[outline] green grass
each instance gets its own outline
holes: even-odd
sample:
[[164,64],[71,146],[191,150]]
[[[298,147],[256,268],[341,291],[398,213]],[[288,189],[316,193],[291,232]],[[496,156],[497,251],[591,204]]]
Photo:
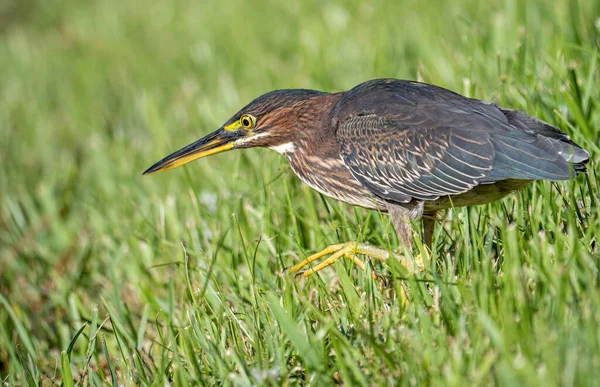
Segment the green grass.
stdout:
[[[10,0],[0,6],[0,378],[5,384],[131,384],[320,385],[339,382],[348,385],[595,385],[600,378],[600,216],[598,212],[600,147],[600,2],[589,0],[531,2],[433,1],[381,2],[259,1],[213,2],[178,0],[157,2],[56,0],[42,2]],[[394,248],[399,244],[387,217],[330,200],[298,182],[281,155],[261,149],[225,153],[164,174],[142,177],[140,173],[161,157],[219,127],[230,115],[256,96],[273,89],[301,87],[338,92],[378,76],[417,79],[527,112],[562,128],[592,154],[588,174],[566,183],[538,182],[500,202],[474,208],[452,210],[434,237],[435,251],[426,274],[408,275],[397,262],[371,262],[368,269],[384,272],[390,281],[385,287],[347,262],[340,262],[306,281],[283,270],[328,244],[354,239]]]

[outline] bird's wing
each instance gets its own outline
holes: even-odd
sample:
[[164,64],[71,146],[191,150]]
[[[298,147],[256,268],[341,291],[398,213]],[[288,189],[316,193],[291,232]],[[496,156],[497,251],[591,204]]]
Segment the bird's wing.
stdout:
[[445,89],[416,82],[382,79],[366,82],[345,93],[332,111],[332,120],[344,162],[355,178],[378,197],[398,202],[407,202],[413,199],[434,200],[441,196],[461,194],[480,184],[485,184],[507,179],[534,180],[540,179],[567,180],[584,170],[589,154],[572,142],[566,134],[546,123],[528,116],[524,113],[501,108],[481,101],[464,97]]
[[397,202],[408,202],[413,199],[422,200],[434,200],[442,196],[461,194],[479,184],[493,169],[495,150],[491,140],[491,134],[485,117],[473,115],[437,103],[430,106],[420,105],[394,109],[394,113],[384,115],[375,113],[350,116],[338,122],[337,136],[344,162],[355,178],[378,197]]

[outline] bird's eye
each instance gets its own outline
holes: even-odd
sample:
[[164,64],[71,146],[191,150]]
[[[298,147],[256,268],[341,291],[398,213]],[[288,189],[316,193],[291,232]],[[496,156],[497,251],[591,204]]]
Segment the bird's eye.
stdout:
[[239,121],[242,127],[247,130],[254,128],[256,120],[256,118],[250,115],[246,114],[242,116],[241,117]]

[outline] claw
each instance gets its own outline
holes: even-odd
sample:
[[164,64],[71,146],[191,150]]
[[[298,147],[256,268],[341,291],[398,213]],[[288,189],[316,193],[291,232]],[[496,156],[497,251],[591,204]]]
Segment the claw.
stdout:
[[[332,245],[308,257],[304,260],[293,267],[284,269],[296,274],[296,277],[301,275],[306,278],[332,264],[342,257],[348,258],[362,270],[366,272],[365,264],[355,256],[359,254],[372,258],[378,259],[383,261],[387,259],[391,256],[397,257],[402,265],[406,267],[408,271],[412,272],[416,269],[422,271],[424,267],[421,257],[417,256],[414,261],[408,258],[391,254],[386,250],[366,244],[360,243],[354,241],[341,244]],[[299,270],[307,265],[327,255],[331,255],[317,265],[306,270]],[[374,272],[372,277],[377,280],[382,278],[386,285],[388,283],[380,273]]]
[[[297,273],[296,276],[302,275],[304,277],[308,277],[313,274],[334,263],[339,259],[343,257],[348,258],[362,270],[366,272],[365,264],[355,256],[358,254],[364,255],[368,257],[378,259],[383,261],[390,257],[390,253],[386,250],[362,243],[354,242],[348,242],[341,244],[331,245],[319,252],[308,257],[303,261],[288,269],[293,273]],[[329,254],[331,255],[316,266],[306,270],[300,271],[303,267]],[[410,270],[414,267],[413,263],[405,258],[400,261]],[[373,273],[373,278],[377,280],[382,279],[386,282],[382,274],[377,273]]]

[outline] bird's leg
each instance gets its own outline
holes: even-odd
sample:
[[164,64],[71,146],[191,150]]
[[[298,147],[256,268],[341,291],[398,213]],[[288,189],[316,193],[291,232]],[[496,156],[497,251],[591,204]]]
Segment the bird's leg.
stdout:
[[[387,207],[395,229],[400,240],[404,245],[406,249],[412,251],[413,243],[412,231],[410,223],[411,220],[417,218],[422,217],[423,213],[423,202],[417,202],[415,203],[408,203],[405,205],[397,205],[389,204]],[[415,255],[415,261],[419,267],[424,267],[423,261],[421,255]],[[424,239],[429,238],[426,235]],[[429,223],[427,228],[430,228]],[[423,220],[425,223],[425,218]]]
[[[358,254],[384,261],[391,256],[397,258],[400,262],[409,272],[413,272],[417,267],[420,271],[425,267],[420,256],[414,257],[414,261],[410,258],[403,255],[392,254],[386,250],[366,244],[353,241],[345,243],[332,245],[319,252],[308,257],[304,260],[290,269],[292,273],[298,272],[307,265],[321,258],[330,254],[332,254],[317,265],[301,273],[305,278],[332,264],[339,259],[343,257],[350,259],[361,269],[365,272],[365,264],[355,256]],[[401,206],[397,205],[388,205],[388,212],[390,213],[394,227],[401,241],[407,249],[412,250],[412,231],[410,225],[410,220],[421,216],[423,211],[423,202],[417,202]]]
[[435,228],[435,223],[437,219],[437,212],[430,213],[424,214],[422,219],[423,225],[423,241],[425,245],[431,253],[432,249],[432,243],[433,235]]
[[[308,257],[303,261],[289,269],[293,273],[300,271],[303,267],[312,262],[329,254],[330,256],[317,265],[301,273],[303,277],[307,277],[315,273],[332,264],[339,259],[343,257],[350,259],[362,270],[366,270],[364,263],[355,256],[361,254],[371,258],[382,260],[386,260],[391,256],[396,256],[391,254],[386,250],[366,244],[353,241],[340,244],[332,245],[321,251]],[[405,267],[411,272],[415,270],[412,260],[398,256],[398,258]]]

